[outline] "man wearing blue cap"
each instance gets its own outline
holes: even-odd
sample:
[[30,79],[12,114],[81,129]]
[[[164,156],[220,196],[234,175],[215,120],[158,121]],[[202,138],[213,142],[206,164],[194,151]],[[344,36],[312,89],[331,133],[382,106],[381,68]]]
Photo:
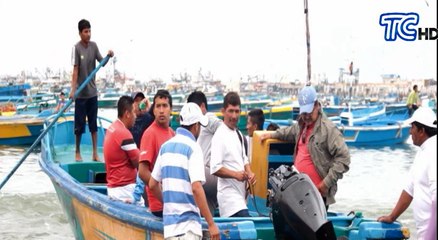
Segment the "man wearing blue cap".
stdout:
[[265,133],[261,135],[261,140],[273,138],[295,143],[294,160],[294,165],[299,172],[307,174],[320,192],[327,208],[331,204],[335,203],[334,197],[337,190],[337,181],[343,177],[343,174],[349,170],[350,156],[348,149],[341,132],[336,127],[322,112],[321,105],[317,99],[316,90],[311,86],[306,86],[298,93],[298,99],[300,107],[300,114],[297,123],[289,127],[279,129],[272,133]]
[[199,106],[196,103],[190,102],[184,105],[180,112],[180,121],[181,127],[177,128],[176,135],[162,145],[153,169],[149,183],[149,187],[151,191],[163,204],[163,215],[164,235],[165,239],[182,239],[201,240],[203,236],[201,222],[201,214],[206,220],[211,239],[220,239],[219,231],[208,208],[207,202],[202,185],[205,181],[204,168],[204,158],[202,150],[200,146],[196,141],[200,134],[201,126],[207,127],[209,120],[202,112]]

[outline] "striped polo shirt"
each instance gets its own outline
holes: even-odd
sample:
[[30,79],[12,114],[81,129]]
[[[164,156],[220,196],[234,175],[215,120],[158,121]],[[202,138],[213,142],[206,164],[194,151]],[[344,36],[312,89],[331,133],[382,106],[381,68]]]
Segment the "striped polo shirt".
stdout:
[[202,236],[202,230],[200,212],[194,200],[191,184],[198,181],[204,184],[205,180],[203,158],[203,154],[201,149],[192,133],[183,128],[177,128],[176,135],[161,146],[159,154],[152,173],[152,177],[157,181],[162,183],[163,199],[163,212],[164,234],[164,238],[181,235],[191,231],[197,235]]

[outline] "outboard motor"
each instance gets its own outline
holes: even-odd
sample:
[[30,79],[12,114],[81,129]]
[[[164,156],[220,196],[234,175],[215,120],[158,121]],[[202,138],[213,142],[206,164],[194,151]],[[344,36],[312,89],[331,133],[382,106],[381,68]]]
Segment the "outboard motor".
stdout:
[[270,169],[269,174],[269,182],[272,188],[269,192],[268,199],[268,203],[272,210],[271,215],[277,240],[278,239],[315,240],[335,240],[336,237],[332,223],[327,220],[327,212],[322,198],[318,190],[307,175],[296,172],[290,166],[282,165],[275,170]]

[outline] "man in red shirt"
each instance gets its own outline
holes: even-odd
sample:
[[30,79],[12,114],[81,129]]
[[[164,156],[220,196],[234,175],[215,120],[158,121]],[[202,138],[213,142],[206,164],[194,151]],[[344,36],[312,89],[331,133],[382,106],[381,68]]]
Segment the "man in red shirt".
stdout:
[[152,107],[153,109],[154,121],[146,130],[143,134],[140,145],[139,172],[139,176],[146,186],[148,201],[150,210],[155,216],[162,217],[163,205],[152,193],[149,189],[148,185],[151,174],[161,146],[165,142],[174,136],[175,132],[170,127],[170,121],[172,105],[172,98],[167,90],[158,90],[154,98]]
[[298,99],[300,107],[300,115],[296,124],[285,128],[281,128],[273,132],[264,133],[260,137],[261,140],[272,138],[283,140],[295,144],[294,159],[294,165],[299,172],[307,174],[310,178],[321,194],[327,209],[329,205],[335,203],[335,195],[337,191],[337,183],[349,169],[350,159],[349,151],[342,134],[332,122],[323,114],[321,105],[317,98],[317,94],[315,88],[311,86],[306,86],[298,93]]
[[[118,119],[113,122],[107,130],[104,141],[103,151],[105,160],[105,165],[107,174],[106,178],[109,198],[125,202],[131,202],[136,180],[139,155],[139,150],[134,141],[132,134],[128,129],[134,125],[136,117],[133,104],[135,103],[132,98],[128,96],[122,96],[118,101],[117,105],[118,113]],[[144,204],[142,201],[138,204]]]

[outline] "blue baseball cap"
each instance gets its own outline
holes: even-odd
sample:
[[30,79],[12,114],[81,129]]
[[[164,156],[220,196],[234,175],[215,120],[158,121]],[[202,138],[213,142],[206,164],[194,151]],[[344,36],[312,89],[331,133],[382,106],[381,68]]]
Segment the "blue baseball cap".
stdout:
[[301,89],[298,95],[298,100],[300,108],[300,114],[305,113],[311,113],[313,110],[314,104],[317,99],[317,96],[315,88],[312,86],[306,86],[302,89]]

